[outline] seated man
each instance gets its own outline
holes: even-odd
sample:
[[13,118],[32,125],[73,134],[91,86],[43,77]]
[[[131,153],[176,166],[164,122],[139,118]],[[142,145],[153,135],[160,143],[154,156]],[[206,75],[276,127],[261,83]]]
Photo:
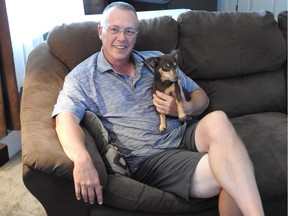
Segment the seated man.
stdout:
[[[137,35],[138,21],[136,11],[131,5],[121,2],[114,2],[105,8],[101,24],[98,28],[100,38],[103,45],[101,51],[93,55],[81,63],[70,72],[65,79],[63,89],[60,93],[52,115],[56,117],[56,131],[65,152],[74,163],[74,168],[73,172],[76,197],[92,204],[96,198],[99,204],[103,203],[102,189],[98,174],[86,149],[84,134],[79,124],[88,109],[97,115],[110,134],[112,144],[117,146],[130,166],[132,173],[132,178],[147,184],[175,194],[187,200],[194,198],[207,198],[219,195],[219,210],[221,215],[250,215],[257,216],[264,215],[261,201],[254,176],[253,167],[243,144],[237,135],[226,115],[220,111],[210,113],[198,122],[188,123],[180,122],[177,117],[178,113],[174,98],[161,92],[152,93],[153,72],[143,61],[149,57],[162,54],[156,51],[146,52],[138,52],[133,50]],[[189,92],[191,100],[184,102],[184,110],[187,116],[193,116],[201,114],[208,106],[209,100],[206,94],[195,82],[185,75],[182,71],[178,70],[181,83]],[[158,127],[159,119],[156,111],[168,115],[167,122],[167,131],[160,133]]]

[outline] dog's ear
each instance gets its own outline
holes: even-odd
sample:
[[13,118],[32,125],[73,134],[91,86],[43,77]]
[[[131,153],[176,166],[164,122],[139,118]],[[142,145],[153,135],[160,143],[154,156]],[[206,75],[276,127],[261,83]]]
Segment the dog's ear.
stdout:
[[170,54],[174,57],[177,62],[179,55],[179,50],[177,49],[173,49],[175,50],[172,50]]
[[158,62],[159,58],[157,57],[152,57],[150,58],[145,60],[148,65],[155,69],[156,66]]

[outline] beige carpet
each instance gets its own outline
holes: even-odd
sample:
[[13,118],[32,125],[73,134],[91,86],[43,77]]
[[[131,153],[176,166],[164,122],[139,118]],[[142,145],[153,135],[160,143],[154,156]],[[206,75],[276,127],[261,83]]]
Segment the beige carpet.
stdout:
[[21,152],[18,152],[15,156],[10,159],[7,163],[0,168],[0,215],[3,216],[46,216],[45,210],[42,206],[26,188],[23,183],[22,178],[22,171]]

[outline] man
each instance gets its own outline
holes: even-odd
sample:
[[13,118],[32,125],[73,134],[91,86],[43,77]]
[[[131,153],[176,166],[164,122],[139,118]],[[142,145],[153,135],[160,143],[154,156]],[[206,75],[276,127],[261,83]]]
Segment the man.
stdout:
[[[209,114],[199,121],[191,124],[178,122],[176,103],[173,97],[160,92],[152,95],[152,88],[153,72],[143,61],[149,57],[159,55],[159,52],[137,52],[133,50],[137,35],[138,21],[136,12],[129,4],[121,2],[114,2],[106,7],[103,13],[103,20],[98,28],[99,36],[103,44],[102,50],[80,64],[67,76],[53,113],[56,118],[56,131],[65,152],[74,163],[74,168],[73,172],[76,197],[92,204],[96,197],[99,204],[103,204],[102,189],[98,174],[85,147],[83,131],[79,125],[87,109],[92,111],[99,117],[111,136],[112,144],[116,145],[125,157],[133,173],[132,177],[147,184],[178,195],[188,200],[192,198],[207,198],[219,195],[219,210],[221,215],[248,215],[259,216],[264,214],[254,175],[253,168],[245,148],[225,114],[221,110]],[[192,80],[184,75],[182,71],[178,70],[181,83],[190,92],[191,100],[184,103],[185,113],[189,116],[199,115],[207,108],[209,101],[204,91]],[[158,129],[158,117],[156,110],[169,116],[167,130],[162,134]]]

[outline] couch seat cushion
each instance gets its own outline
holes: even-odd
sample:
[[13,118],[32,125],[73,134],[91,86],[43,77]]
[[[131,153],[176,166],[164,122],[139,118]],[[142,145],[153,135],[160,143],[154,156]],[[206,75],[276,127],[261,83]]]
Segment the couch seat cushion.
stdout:
[[241,138],[244,142],[254,166],[256,179],[261,196],[263,200],[287,194],[287,115],[282,113],[269,112],[267,113],[262,113],[232,118],[231,120]]

